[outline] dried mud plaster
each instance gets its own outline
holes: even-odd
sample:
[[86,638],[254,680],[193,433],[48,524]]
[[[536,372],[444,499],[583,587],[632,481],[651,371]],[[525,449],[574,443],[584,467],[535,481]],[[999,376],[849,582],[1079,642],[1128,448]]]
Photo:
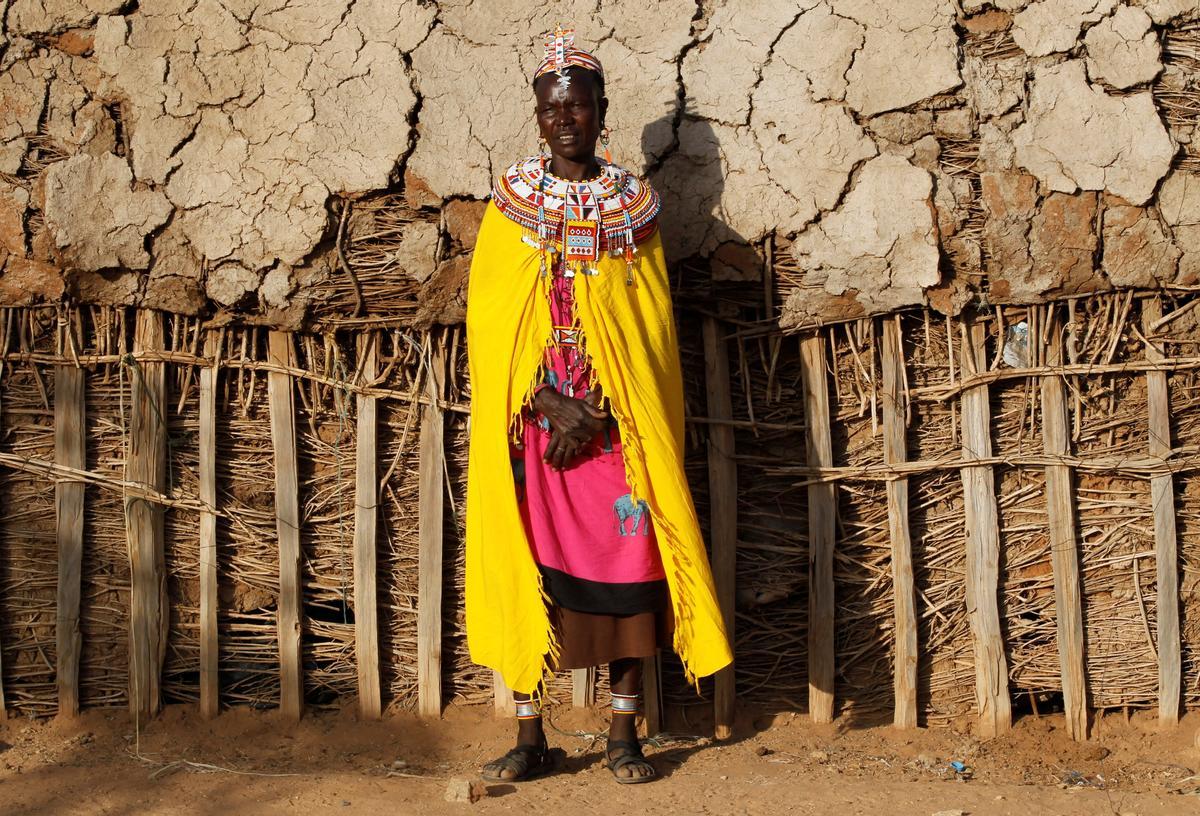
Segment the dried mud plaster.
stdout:
[[460,320],[468,256],[494,173],[537,148],[529,83],[544,32],[566,21],[606,65],[613,151],[620,162],[648,175],[664,196],[662,230],[670,258],[708,258],[719,280],[753,280],[767,235],[791,252],[798,274],[789,277],[782,320],[790,327],[928,302],[952,312],[973,298],[1032,302],[1058,293],[1200,280],[1200,119],[1160,94],[1200,96],[1200,82],[1162,46],[1168,36],[1191,44],[1200,10],[1189,0],[912,0],[897,4],[865,0],[664,0],[566,0],[547,9],[509,0],[11,0],[0,25],[0,305],[59,299],[151,305],[177,312],[240,311],[278,325],[299,325],[309,302],[345,276],[335,246],[343,200],[389,196],[412,211],[386,229],[346,231],[357,242],[384,234],[387,275],[421,291],[414,321]]

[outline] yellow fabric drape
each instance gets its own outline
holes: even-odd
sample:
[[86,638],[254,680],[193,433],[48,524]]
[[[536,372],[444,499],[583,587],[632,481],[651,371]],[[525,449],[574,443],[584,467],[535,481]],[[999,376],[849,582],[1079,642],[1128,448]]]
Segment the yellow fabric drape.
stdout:
[[[475,248],[468,289],[467,330],[472,399],[466,523],[466,612],[468,641],[472,660],[500,672],[511,690],[534,693],[550,657],[558,654],[539,574],[518,510],[508,444],[517,417],[536,379],[552,332],[544,282],[539,274],[538,250],[522,242],[523,228],[488,204]],[[732,661],[695,512],[683,469],[684,416],[681,372],[666,266],[658,234],[639,247],[632,286],[626,284],[626,264],[622,258],[602,257],[598,274],[574,277],[577,318],[585,349],[619,426],[628,478],[635,499],[644,499],[649,507],[668,581],[675,619],[674,645],[690,681],[716,672]]]

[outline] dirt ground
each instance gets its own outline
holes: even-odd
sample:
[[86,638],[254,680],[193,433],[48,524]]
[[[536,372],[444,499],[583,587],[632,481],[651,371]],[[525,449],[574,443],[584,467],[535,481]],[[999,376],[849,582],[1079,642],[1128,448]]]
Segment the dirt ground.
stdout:
[[1076,745],[1065,736],[1061,716],[1023,717],[1010,735],[987,743],[950,728],[901,732],[888,727],[857,727],[845,722],[819,728],[792,714],[743,716],[731,741],[719,744],[697,736],[709,731],[702,722],[646,750],[662,777],[648,786],[619,786],[600,762],[601,744],[587,734],[602,731],[605,721],[594,712],[560,710],[552,717],[551,742],[562,750],[560,773],[524,785],[492,784],[476,804],[446,802],[447,785],[454,777],[477,779],[479,765],[510,747],[511,726],[481,707],[451,707],[441,721],[428,723],[402,713],[378,722],[358,722],[352,711],[309,712],[299,726],[285,726],[274,713],[237,708],[208,723],[191,706],[173,706],[138,730],[124,710],[94,710],[71,722],[12,719],[0,724],[0,814],[229,814],[420,814],[424,816],[478,812],[745,814],[1073,814],[1200,814],[1200,750],[1193,741],[1200,724],[1195,712],[1177,729],[1160,734],[1150,713],[1100,718],[1090,742]]

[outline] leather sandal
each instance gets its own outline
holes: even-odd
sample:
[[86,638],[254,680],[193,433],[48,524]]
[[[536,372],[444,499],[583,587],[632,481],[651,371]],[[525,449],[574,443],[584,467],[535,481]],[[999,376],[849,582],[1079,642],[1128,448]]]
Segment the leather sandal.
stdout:
[[[554,769],[555,765],[552,754],[544,741],[541,745],[518,745],[501,757],[486,764],[481,774],[483,780],[491,782],[523,782],[535,779],[548,773]],[[506,771],[512,772],[513,776],[505,777],[499,775]]]
[[[635,740],[610,740],[607,745],[606,755],[608,767],[613,774],[617,782],[621,784],[639,784],[649,782],[657,777],[657,772],[644,756],[639,742]],[[618,774],[619,770],[631,764],[639,764],[650,770],[648,774],[633,776],[622,776]],[[612,754],[614,750],[621,751],[619,755],[614,758]]]

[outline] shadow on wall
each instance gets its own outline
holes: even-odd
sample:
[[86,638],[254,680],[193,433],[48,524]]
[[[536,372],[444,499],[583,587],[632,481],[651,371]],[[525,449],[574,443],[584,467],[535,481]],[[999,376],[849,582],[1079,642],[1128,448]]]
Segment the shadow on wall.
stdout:
[[[809,490],[794,486],[794,479],[765,473],[762,463],[786,450],[794,464],[804,464],[806,447],[799,370],[799,342],[768,326],[778,314],[758,295],[763,272],[762,246],[754,246],[722,217],[726,182],[721,141],[710,122],[685,115],[679,121],[668,115],[645,125],[642,148],[646,152],[665,126],[679,135],[675,148],[648,174],[663,198],[662,236],[673,273],[689,404],[704,413],[704,366],[697,329],[701,315],[720,316],[726,337],[738,326],[761,325],[765,333],[756,339],[732,341],[730,389],[735,419],[748,420],[765,411],[788,427],[770,430],[735,428],[739,488],[753,488],[739,497],[738,543],[790,547],[770,558],[760,552],[739,564],[736,646],[739,700],[754,707],[754,688],[777,685],[787,689],[785,711],[807,708],[808,542]],[[870,727],[890,722],[892,713],[890,615],[879,616],[879,597],[891,583],[868,580],[877,573],[861,567],[867,563],[888,573],[887,525],[876,517],[864,518],[854,497],[864,486],[839,484],[833,494],[832,518],[836,519],[835,591],[834,688],[822,690],[834,696],[835,713],[847,727]],[[864,435],[870,436],[869,420],[838,422],[836,371],[845,379],[856,369],[844,345],[834,343],[826,351],[835,464],[849,465]],[[800,643],[772,656],[763,654],[781,642],[766,635],[778,625],[789,626]],[[692,485],[703,527],[708,528],[708,479]],[[666,689],[675,700],[695,699],[693,691]],[[772,393],[783,380],[792,396]],[[841,365],[831,365],[830,355],[844,355]],[[854,384],[846,380],[839,386],[849,393]],[[703,446],[688,456],[705,457]]]
[[651,155],[652,146],[661,140],[655,137],[665,129],[676,133],[676,144],[657,165],[650,168],[647,175],[662,197],[662,213],[660,221],[665,252],[669,262],[674,263],[696,255],[709,236],[733,236],[744,243],[718,215],[725,182],[719,142],[709,122],[699,119],[689,119],[686,115],[678,122],[674,115],[664,116],[645,125],[642,134],[643,155]]
[[[678,319],[687,403],[691,412],[705,414],[705,366],[700,329],[702,316],[720,316],[723,333],[729,336],[735,324],[760,323],[774,318],[774,309],[767,310],[760,293],[763,266],[759,247],[754,246],[725,220],[722,206],[726,185],[722,143],[711,122],[685,115],[679,120],[669,115],[645,124],[642,149],[647,152],[665,127],[678,135],[678,143],[648,175],[662,197],[662,227],[664,246],[672,269],[673,293]],[[797,421],[795,429],[774,431],[760,439],[757,432],[735,428],[735,445],[750,458],[738,463],[739,477],[760,493],[739,498],[740,509],[758,520],[738,527],[739,542],[765,545],[739,566],[736,644],[738,690],[748,692],[766,685],[786,689],[787,711],[806,708],[807,662],[803,644],[807,627],[807,567],[806,489],[791,486],[792,478],[766,475],[755,461],[768,448],[790,451],[803,463],[805,444],[803,428]],[[729,347],[734,418],[754,417],[753,399],[758,410],[771,409],[766,368],[774,364],[760,354],[762,344],[752,343],[743,356],[733,344]],[[702,527],[708,537],[710,507],[705,444],[707,425],[693,425],[689,433],[688,472]],[[702,701],[679,675],[675,657],[664,655],[664,696],[670,704],[688,707],[688,721],[709,716],[705,709],[691,710]],[[767,342],[792,359],[790,363],[780,362],[779,372],[798,366],[798,345],[772,332]],[[790,628],[800,643],[768,655],[782,641],[767,634],[780,625]],[[796,402],[789,398],[790,405],[777,410],[785,424],[799,418]],[[738,694],[743,708],[761,703],[761,696]],[[706,679],[700,686],[701,697],[709,697],[713,681]],[[783,554],[771,548],[791,543],[795,548]]]

